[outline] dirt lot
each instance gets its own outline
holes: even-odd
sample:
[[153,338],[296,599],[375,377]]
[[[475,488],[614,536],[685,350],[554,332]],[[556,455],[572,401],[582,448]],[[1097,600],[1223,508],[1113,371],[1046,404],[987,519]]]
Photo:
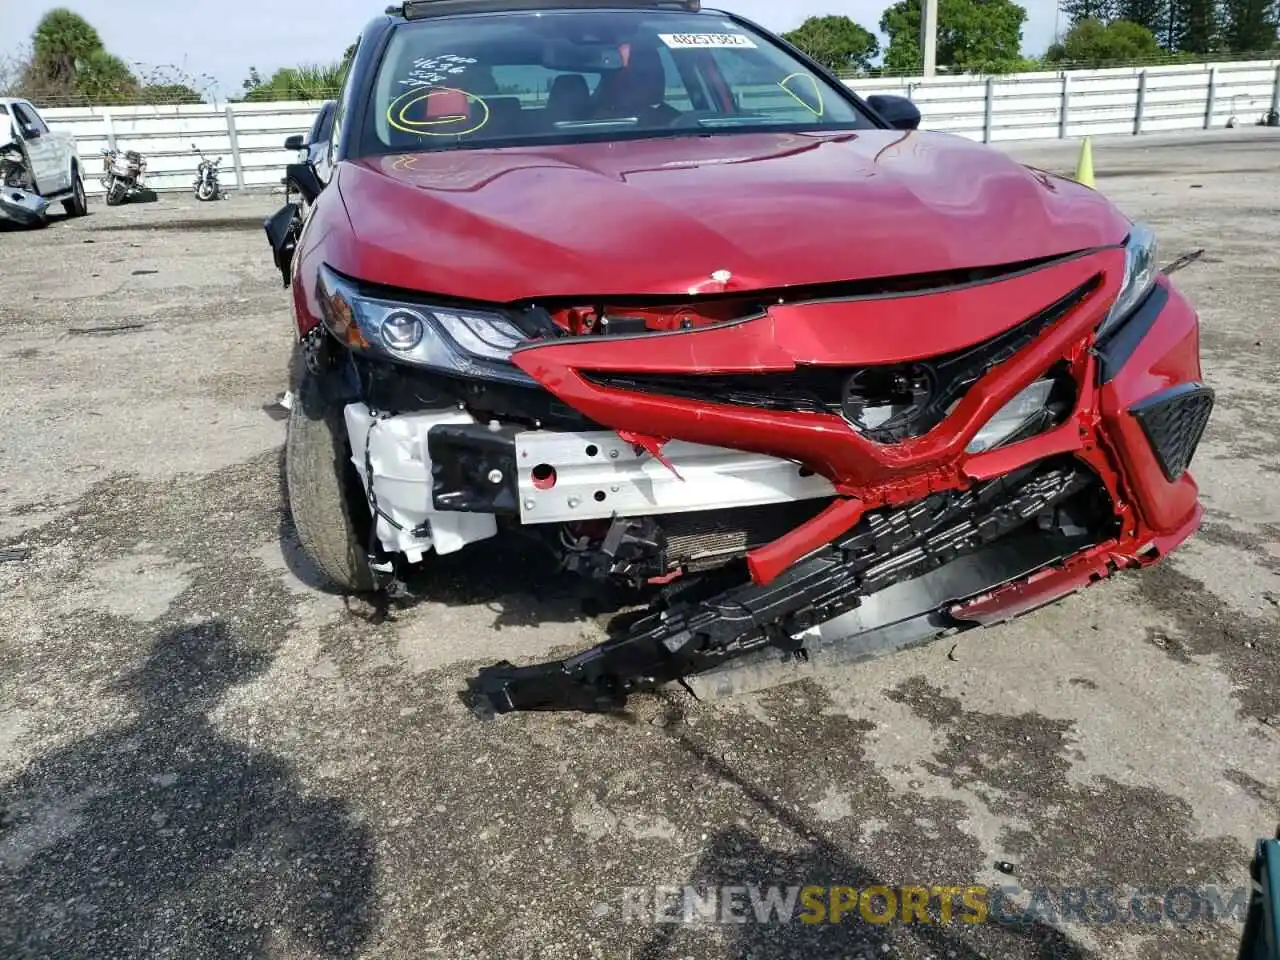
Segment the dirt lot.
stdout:
[[[1098,187],[1158,228],[1166,258],[1202,246],[1207,258],[1177,276],[1202,313],[1207,375],[1220,403],[1194,468],[1208,509],[1203,531],[1174,558],[1144,575],[1125,575],[1013,624],[713,705],[681,697],[638,699],[629,716],[516,715],[480,724],[457,701],[463,678],[480,663],[545,655],[596,635],[569,585],[495,549],[439,566],[440,596],[373,624],[312,587],[281,501],[282,424],[263,411],[281,387],[291,321],[259,224],[278,198],[247,196],[208,206],[174,196],[28,232],[0,231],[0,546],[30,549],[0,568],[0,956],[24,957],[841,957],[1229,957],[1239,929],[1233,922],[1089,923],[874,925],[849,914],[840,925],[624,923],[624,888],[693,884],[1016,884],[1024,888],[1241,886],[1253,839],[1271,832],[1280,813],[1280,380],[1280,261],[1275,254],[1280,137],[1248,129],[1205,137],[1097,143]],[[1072,167],[1071,145],[1016,151],[1055,169]]]

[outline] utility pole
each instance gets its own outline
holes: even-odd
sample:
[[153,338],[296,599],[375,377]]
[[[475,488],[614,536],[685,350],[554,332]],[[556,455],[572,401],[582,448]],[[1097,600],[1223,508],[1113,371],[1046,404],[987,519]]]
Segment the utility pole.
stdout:
[[922,8],[921,31],[919,44],[922,55],[922,72],[924,77],[931,77],[935,75],[936,69],[936,43],[938,0],[921,0]]

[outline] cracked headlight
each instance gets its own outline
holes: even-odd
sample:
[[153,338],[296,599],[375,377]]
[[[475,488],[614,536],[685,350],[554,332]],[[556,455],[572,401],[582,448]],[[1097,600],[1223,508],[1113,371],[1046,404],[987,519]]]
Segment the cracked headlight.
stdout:
[[1044,415],[1054,384],[1052,379],[1043,379],[1034,382],[1017,394],[984,425],[966,447],[966,453],[977,454],[998,447],[1020,432],[1033,421]]
[[499,312],[390,299],[362,291],[356,284],[326,267],[320,267],[317,290],[325,326],[341,342],[350,348],[371,353],[391,360],[438,370],[443,373],[531,383],[530,378],[510,362],[511,352],[528,337],[510,318]]
[[1134,223],[1125,242],[1125,270],[1121,291],[1098,330],[1099,337],[1114,329],[1137,305],[1151,288],[1158,275],[1158,247],[1154,232],[1146,224]]

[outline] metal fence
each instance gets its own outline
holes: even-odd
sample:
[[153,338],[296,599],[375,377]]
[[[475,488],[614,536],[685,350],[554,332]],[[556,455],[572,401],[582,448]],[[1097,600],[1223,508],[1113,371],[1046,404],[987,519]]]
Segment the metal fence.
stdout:
[[[1018,74],[988,77],[880,78],[847,81],[861,94],[894,93],[912,98],[922,112],[922,127],[988,142],[1174,131],[1225,126],[1232,117],[1240,124],[1258,123],[1269,111],[1280,111],[1280,59],[1254,61]],[[282,148],[285,137],[308,130],[319,104],[312,102],[270,102],[211,105],[46,108],[42,112],[51,126],[75,133],[89,191],[99,192],[100,148],[109,144],[142,152],[148,159],[148,183],[156,190],[189,189],[196,173],[192,143],[212,156],[223,156],[224,184],[229,187],[276,187],[294,155]]]

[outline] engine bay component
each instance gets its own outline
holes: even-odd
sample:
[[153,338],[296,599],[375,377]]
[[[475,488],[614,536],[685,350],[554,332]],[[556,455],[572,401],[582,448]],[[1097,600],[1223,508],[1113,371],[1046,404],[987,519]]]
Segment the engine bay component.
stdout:
[[15,142],[0,146],[0,214],[24,225],[31,225],[40,222],[44,217],[51,202],[35,192],[23,151]]
[[725,509],[834,496],[832,482],[792,461],[728,448],[674,441],[663,445],[661,452],[670,467],[638,445],[629,444],[613,431],[572,432],[528,431],[517,434],[515,440],[519,477],[520,515],[523,523],[542,523],[703,510],[713,502]]
[[352,450],[352,462],[360,477],[374,520],[374,534],[385,551],[404,553],[410,563],[420,562],[428,549],[444,555],[455,552],[472,542],[488,539],[497,533],[495,516],[482,513],[438,513],[432,509],[431,480],[433,475],[427,436],[434,426],[473,423],[472,417],[455,409],[390,417],[377,415],[362,403],[352,403],[345,408],[345,419]]

